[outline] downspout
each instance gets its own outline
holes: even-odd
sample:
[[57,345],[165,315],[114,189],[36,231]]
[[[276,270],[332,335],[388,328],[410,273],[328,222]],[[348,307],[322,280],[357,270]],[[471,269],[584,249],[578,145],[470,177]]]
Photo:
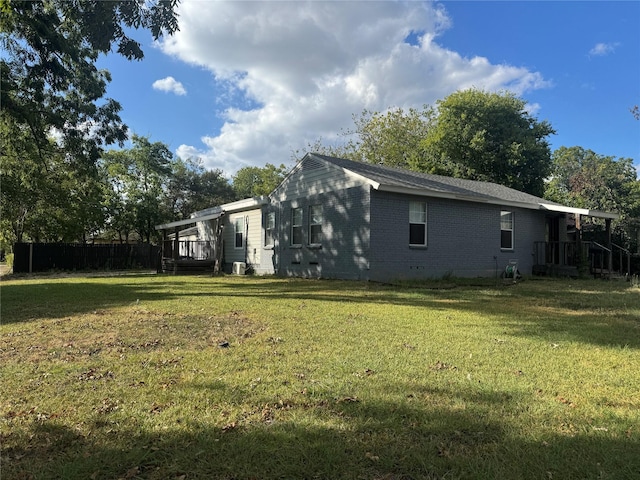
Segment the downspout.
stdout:
[[[282,258],[282,243],[281,241],[284,235],[283,230],[284,221],[283,214],[283,207],[282,202],[280,199],[278,202],[278,214],[276,220],[276,232],[278,232],[273,242],[277,242],[277,253],[274,268],[274,274],[280,275],[280,271]],[[274,254],[276,249],[274,244]]]
[[613,268],[613,249],[612,240],[611,223],[611,219],[608,217],[605,221],[607,237],[607,247],[609,248],[608,263],[608,267],[609,275],[611,275]]
[[249,266],[248,257],[248,239],[249,221],[249,217],[247,214],[244,218],[245,226],[244,247],[244,259],[245,265]]

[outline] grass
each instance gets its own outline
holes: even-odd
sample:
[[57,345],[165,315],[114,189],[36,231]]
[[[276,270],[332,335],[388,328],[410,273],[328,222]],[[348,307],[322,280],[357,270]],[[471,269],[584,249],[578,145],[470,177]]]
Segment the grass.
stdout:
[[352,479],[640,479],[640,290],[625,282],[532,280],[512,286],[434,282],[421,285],[386,286],[366,283],[241,277],[183,277],[138,275],[117,277],[9,278],[1,282],[0,371],[0,479],[176,479],[329,478]]

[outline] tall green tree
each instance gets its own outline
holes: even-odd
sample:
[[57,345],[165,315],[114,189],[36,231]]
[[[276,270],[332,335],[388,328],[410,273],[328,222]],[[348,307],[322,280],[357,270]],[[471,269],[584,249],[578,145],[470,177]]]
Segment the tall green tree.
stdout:
[[355,135],[356,140],[350,140],[345,147],[355,153],[350,157],[370,163],[411,169],[418,165],[423,154],[421,144],[427,134],[428,128],[428,121],[431,114],[431,109],[426,108],[422,110],[395,108],[383,113],[364,110],[359,117],[354,116],[355,129],[346,131],[344,135]]
[[32,144],[30,135],[23,126],[17,125],[5,116],[0,121],[0,212],[0,240],[5,248],[10,248],[11,243],[26,241],[82,241],[102,227],[105,214],[103,206],[103,185],[95,165],[85,165],[81,168],[71,162],[54,140],[50,139],[46,149],[46,162],[41,162],[33,151],[36,147]]
[[0,42],[3,52],[0,56],[0,90],[2,94],[0,114],[10,119],[30,136],[39,160],[44,161],[48,158],[46,152],[50,149],[49,136],[52,129],[58,132],[63,150],[76,162],[92,163],[98,159],[102,146],[125,141],[128,133],[118,114],[121,108],[114,99],[103,99],[110,76],[107,71],[99,71],[95,65],[98,56],[115,50],[128,59],[142,59],[143,55],[140,44],[128,35],[129,28],[149,28],[155,40],[178,29],[175,8],[178,0],[124,0],[102,1],[67,0],[0,0]]
[[233,190],[238,198],[245,198],[257,196],[267,195],[279,185],[286,175],[287,171],[286,165],[282,164],[278,167],[268,163],[263,167],[245,167],[240,169],[233,177]]
[[178,158],[172,164],[172,173],[166,189],[166,196],[167,208],[174,219],[181,219],[188,218],[191,213],[235,200],[236,197],[232,187],[221,170],[206,170],[199,159],[182,159]]
[[[431,108],[425,106],[422,110],[414,109],[391,108],[385,112],[370,111],[365,109],[358,115],[353,115],[354,127],[340,132],[340,137],[346,140],[342,143],[335,145],[329,145],[318,139],[312,144],[308,145],[307,151],[343,158],[370,163],[403,168],[414,169],[422,164],[423,150],[422,143],[428,132],[429,120],[433,113]],[[294,152],[294,157],[300,157],[302,152]]]
[[[127,221],[131,222],[132,230],[136,232],[143,241],[150,242],[155,235],[155,226],[171,218],[164,205],[163,198],[168,180],[171,174],[171,163],[173,156],[166,145],[160,142],[151,143],[147,137],[132,135],[132,148],[123,150],[106,152],[103,157],[107,171],[111,172],[114,176],[110,180],[112,186],[120,190],[122,202],[112,198],[112,204],[127,215]],[[119,232],[126,228],[116,217]]]
[[556,132],[547,121],[539,121],[527,112],[525,101],[510,93],[494,93],[472,89],[456,92],[437,102],[437,114],[434,118],[423,143],[425,154],[416,169],[428,172],[499,183],[541,197],[544,192],[544,181],[551,171],[551,152],[547,138]]
[[637,231],[640,226],[640,182],[637,178],[637,172],[631,158],[618,158],[598,154],[582,147],[561,147],[554,151],[552,176],[546,186],[546,197],[557,202],[578,207],[610,211],[619,213],[620,219],[614,223],[614,232],[621,237],[628,248],[634,248],[637,240]]

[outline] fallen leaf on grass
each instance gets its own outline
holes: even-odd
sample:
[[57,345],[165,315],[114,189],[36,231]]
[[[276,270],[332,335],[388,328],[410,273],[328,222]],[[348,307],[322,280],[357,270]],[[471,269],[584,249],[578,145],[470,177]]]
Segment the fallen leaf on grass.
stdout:
[[350,397],[345,397],[341,399],[337,400],[337,403],[356,403],[360,401],[357,396],[354,396]]
[[133,467],[127,471],[124,477],[121,478],[126,479],[130,479],[136,477],[140,472],[140,468],[138,467]]
[[77,378],[82,381],[90,381],[104,379],[114,379],[114,373],[110,371],[102,372],[98,372],[96,368],[92,368],[87,371],[82,373]]
[[237,426],[236,422],[232,422],[222,427],[222,431],[224,432],[228,432],[233,430],[237,428]]
[[437,361],[435,364],[430,367],[430,369],[435,371],[446,370],[457,370],[457,367],[455,366],[450,365],[440,361]]
[[159,404],[155,402],[154,402],[151,407],[149,411],[149,413],[158,414],[160,413],[172,405],[171,403]]
[[570,400],[565,398],[561,396],[558,396],[557,399],[560,403],[564,404],[571,408],[575,408],[576,406],[576,404]]

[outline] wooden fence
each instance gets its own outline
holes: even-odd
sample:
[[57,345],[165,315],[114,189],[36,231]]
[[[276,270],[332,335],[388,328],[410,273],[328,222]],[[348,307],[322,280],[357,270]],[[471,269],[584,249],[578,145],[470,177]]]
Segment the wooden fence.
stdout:
[[71,271],[78,270],[116,270],[139,269],[158,269],[159,257],[159,250],[157,246],[149,244],[81,244],[53,243],[16,243],[14,247],[14,254],[13,273],[26,273],[59,270]]

